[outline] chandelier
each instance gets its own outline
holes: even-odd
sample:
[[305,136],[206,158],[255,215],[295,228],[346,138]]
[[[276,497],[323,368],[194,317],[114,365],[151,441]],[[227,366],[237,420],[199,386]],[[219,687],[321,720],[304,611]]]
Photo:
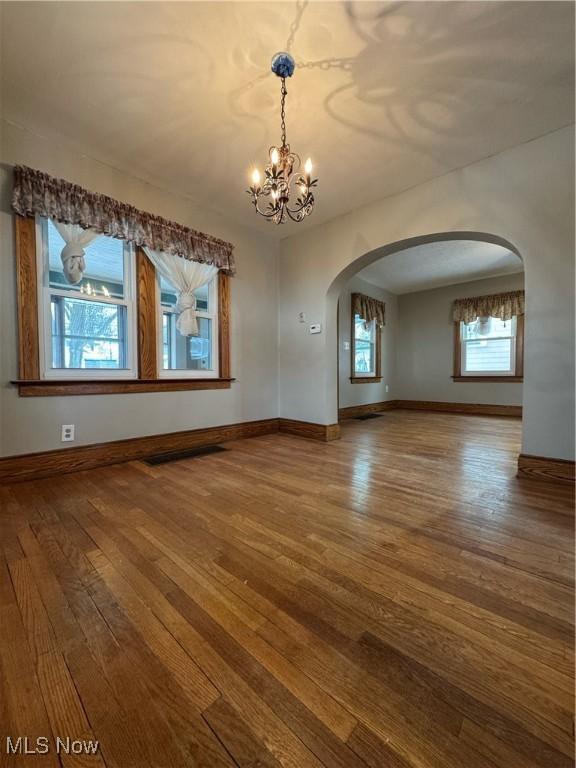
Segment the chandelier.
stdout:
[[[300,171],[301,165],[300,157],[290,149],[290,145],[286,143],[285,102],[287,94],[286,78],[293,75],[295,64],[293,57],[289,53],[279,52],[272,58],[271,69],[281,80],[281,147],[271,146],[269,152],[270,163],[266,165],[264,173],[265,177],[263,182],[258,168],[253,170],[252,177],[252,186],[247,190],[257,213],[276,224],[282,224],[287,217],[298,223],[312,213],[315,202],[311,189],[317,185],[317,179],[312,179],[312,163],[309,157],[305,162],[303,172]],[[291,207],[290,203],[293,195],[295,199]]]

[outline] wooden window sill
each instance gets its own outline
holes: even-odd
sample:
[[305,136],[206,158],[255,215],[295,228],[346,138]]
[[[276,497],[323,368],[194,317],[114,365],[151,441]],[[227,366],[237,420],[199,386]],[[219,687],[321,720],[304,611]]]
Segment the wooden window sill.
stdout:
[[452,376],[453,381],[458,382],[470,382],[477,383],[481,382],[488,383],[504,382],[513,383],[523,383],[523,377],[515,376]]
[[29,397],[117,394],[125,394],[151,392],[168,392],[190,390],[228,389],[235,379],[231,378],[164,378],[160,379],[143,379],[57,380],[18,380],[10,382],[18,387],[20,397]]
[[370,383],[377,383],[382,381],[382,377],[361,377],[355,376],[357,377],[350,377],[351,383],[361,384]]

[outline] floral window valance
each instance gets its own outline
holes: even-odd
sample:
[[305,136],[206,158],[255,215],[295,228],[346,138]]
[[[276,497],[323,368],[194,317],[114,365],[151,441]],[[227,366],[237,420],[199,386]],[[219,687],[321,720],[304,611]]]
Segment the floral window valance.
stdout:
[[12,203],[13,210],[21,216],[37,215],[51,218],[57,222],[74,225],[158,251],[163,251],[193,261],[214,266],[232,276],[235,272],[235,267],[232,244],[160,217],[142,211],[101,194],[91,192],[77,185],[24,166],[16,166],[14,170],[14,185]]
[[523,315],[525,311],[525,294],[524,289],[492,295],[481,296],[459,299],[454,301],[453,310],[453,321],[458,322],[470,323],[481,317],[494,317],[506,321],[515,316]]
[[352,313],[361,317],[366,326],[374,320],[376,320],[377,325],[381,327],[385,325],[385,303],[366,295],[358,293],[352,293]]

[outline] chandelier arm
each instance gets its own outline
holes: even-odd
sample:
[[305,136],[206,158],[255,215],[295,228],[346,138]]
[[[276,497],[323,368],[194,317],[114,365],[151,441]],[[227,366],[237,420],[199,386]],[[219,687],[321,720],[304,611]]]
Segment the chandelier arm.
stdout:
[[254,196],[252,201],[257,213],[267,219],[272,219],[276,216],[282,211],[284,207],[283,205],[279,205],[273,209],[269,212],[263,211],[260,208],[258,204],[259,196]]
[[288,206],[286,206],[288,211],[289,210],[294,213],[298,212],[314,202],[314,198],[313,194],[308,191],[304,196],[301,203],[295,207],[291,208]]
[[311,213],[311,208],[314,202],[312,195],[308,198],[299,206],[295,208],[289,208],[287,205],[285,208],[286,212],[291,220],[298,222],[302,221],[305,217]]
[[299,223],[304,217],[304,215],[300,215],[300,212],[294,214],[291,210],[287,208],[286,210],[289,218],[293,221],[297,223]]

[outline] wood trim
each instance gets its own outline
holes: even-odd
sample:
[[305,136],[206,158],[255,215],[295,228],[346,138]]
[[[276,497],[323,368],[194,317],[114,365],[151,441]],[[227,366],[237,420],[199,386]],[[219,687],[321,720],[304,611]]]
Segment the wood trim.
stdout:
[[515,373],[520,380],[523,380],[524,366],[524,341],[525,319],[525,315],[519,315],[517,319],[516,348]]
[[452,380],[456,382],[486,383],[505,383],[503,382],[512,383],[523,383],[523,377],[517,376],[453,376]]
[[160,453],[176,452],[199,446],[215,444],[243,438],[272,434],[278,432],[278,418],[229,425],[121,440],[116,441],[9,457],[0,458],[0,483],[5,483],[44,478],[49,476],[135,460]]
[[230,277],[220,270],[218,277],[218,313],[219,323],[218,327],[219,341],[219,376],[222,378],[229,378],[231,369],[230,349],[231,323],[231,292]]
[[40,369],[36,243],[36,218],[15,215],[19,357],[19,378],[11,383],[18,386],[19,395],[25,397],[121,394],[144,392],[165,392],[189,390],[228,389],[233,380],[230,375],[230,278],[220,271],[218,276],[219,348],[219,376],[215,378],[194,379],[174,378],[160,378],[158,370],[157,303],[156,270],[140,246],[136,248],[136,304],[138,331],[138,379],[125,380],[81,379],[40,380]]
[[395,407],[399,409],[432,411],[433,412],[461,413],[475,415],[522,417],[522,406],[489,404],[459,403],[435,401],[401,400],[395,400]]
[[453,378],[455,379],[461,377],[461,352],[460,329],[460,322],[454,322],[453,325],[454,329],[453,336]]
[[305,438],[309,438],[329,442],[340,438],[340,428],[339,424],[335,424],[325,425],[321,424],[281,418],[279,420],[279,432]]
[[520,454],[518,458],[518,469],[517,476],[522,479],[530,479],[552,482],[575,483],[575,462],[571,460],[567,460],[523,454]]
[[153,380],[158,378],[157,333],[157,294],[156,271],[154,266],[141,247],[136,247],[136,255],[137,312],[138,332],[138,374],[140,379]]
[[375,403],[344,407],[339,409],[338,415],[340,421],[357,417],[365,414],[381,412],[396,409],[396,401],[390,400]]
[[207,379],[193,378],[159,378],[148,380],[144,379],[86,380],[38,380],[14,381],[10,383],[17,385],[20,397],[74,396],[112,394],[128,394],[150,392],[168,392],[194,390],[229,389],[234,379],[211,378]]
[[524,335],[525,319],[524,315],[518,315],[516,321],[515,376],[463,376],[461,369],[461,353],[460,322],[454,322],[454,335],[453,372],[452,379],[457,382],[494,383],[516,383],[523,382],[524,360]]
[[336,424],[326,425],[274,418],[269,419],[208,428],[134,438],[70,448],[0,458],[0,484],[39,479],[59,474],[90,469],[107,465],[142,459],[159,453],[178,452],[190,448],[280,432],[287,434],[329,442],[340,438],[340,426]]
[[354,418],[364,414],[399,409],[477,415],[516,417],[522,417],[522,406],[509,405],[477,404],[432,401],[402,400],[390,400],[374,403],[347,407],[339,409],[339,420]]
[[340,404],[340,298],[338,298],[336,308],[336,336],[337,342],[336,349],[337,353],[336,368],[336,382],[337,398],[336,400],[338,408]]
[[378,383],[382,381],[382,376],[368,377],[359,377],[351,376],[350,379],[351,383],[356,384]]
[[19,356],[19,377],[25,379],[38,379],[40,374],[39,330],[38,323],[38,293],[36,251],[36,225],[35,218],[15,215],[16,269],[17,289]]
[[325,425],[325,441],[329,442],[337,440],[341,438],[341,432],[340,425],[336,423],[337,424]]

